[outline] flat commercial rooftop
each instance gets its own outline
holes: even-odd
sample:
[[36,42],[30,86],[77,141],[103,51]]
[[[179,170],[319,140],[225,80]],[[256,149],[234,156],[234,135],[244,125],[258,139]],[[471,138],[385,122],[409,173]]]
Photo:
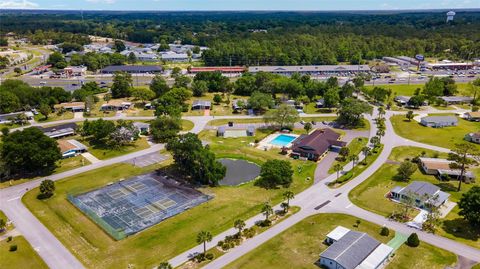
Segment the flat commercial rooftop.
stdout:
[[99,189],[75,196],[68,195],[69,200],[114,238],[118,240],[122,239],[127,236],[138,232],[149,227],[209,200],[212,198],[192,188],[182,185],[178,182],[153,173],[149,173],[111,184]]

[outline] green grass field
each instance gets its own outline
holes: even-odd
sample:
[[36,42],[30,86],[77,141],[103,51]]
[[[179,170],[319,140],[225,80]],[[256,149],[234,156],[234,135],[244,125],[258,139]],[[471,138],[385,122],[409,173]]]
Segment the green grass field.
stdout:
[[[203,188],[199,190],[216,197],[208,202],[198,206],[134,235],[120,241],[115,241],[66,200],[67,193],[81,193],[104,186],[108,183],[137,174],[143,173],[152,168],[136,168],[128,164],[119,164],[99,169],[62,180],[56,183],[56,195],[49,199],[41,201],[37,199],[38,189],[32,190],[24,196],[23,201],[36,217],[73,253],[89,268],[126,268],[130,263],[137,268],[150,268],[160,262],[171,258],[196,245],[196,234],[203,229],[209,231],[215,235],[232,227],[234,220],[239,219],[246,219],[259,213],[262,203],[269,201],[274,205],[282,200],[283,188],[268,190],[255,186],[253,182],[236,187],[227,187]],[[246,159],[259,163],[271,158],[288,159],[276,151],[263,151],[248,146],[255,138],[265,137],[268,133],[257,132],[257,137],[250,137],[226,139],[216,138],[214,131],[203,131],[200,135],[201,139],[211,140],[210,148],[220,157],[228,157]],[[297,193],[311,185],[315,167],[316,163],[291,160],[294,171],[294,181],[289,188]]]
[[[82,166],[90,164],[88,160],[83,157],[79,155],[71,158],[63,159],[57,161],[57,167],[53,172],[52,174],[55,174],[78,168]],[[15,185],[17,185],[34,179],[36,178],[22,178],[24,179],[19,179],[1,182],[0,183],[0,189]]]
[[[392,99],[396,96],[402,95],[405,96],[413,96],[417,88],[421,88],[421,92],[423,90],[424,84],[393,84],[391,85],[379,85],[379,87],[381,87],[392,90],[392,94],[391,99]],[[467,83],[457,83],[458,95],[461,95],[466,94]],[[370,90],[374,88],[374,86],[369,85],[365,87]]]
[[193,129],[194,125],[194,123],[193,122],[188,120],[183,119],[181,120],[182,126],[182,130],[185,131],[189,131]]
[[[14,237],[12,241],[8,242],[5,240],[0,241],[0,268],[30,268],[47,269],[48,267],[42,259],[38,255],[33,249],[23,236]],[[17,245],[18,250],[11,252],[9,249],[11,245]]]
[[97,158],[101,160],[109,159],[141,150],[146,149],[150,147],[148,143],[146,138],[142,137],[137,140],[133,143],[129,145],[123,146],[117,149],[116,148],[112,148],[92,146],[87,140],[80,137],[76,139],[88,147],[88,151]]
[[[208,122],[208,125],[213,126],[219,126],[228,124],[228,122],[232,122],[235,124],[257,123],[263,123],[265,122],[263,118],[260,117],[258,118],[234,119],[219,119],[213,120]],[[316,121],[314,122],[329,121],[333,121],[337,118],[333,116],[331,117],[303,117],[299,119],[307,122]]]
[[[391,121],[395,131],[398,135],[412,140],[445,148],[454,148],[455,144],[465,142],[464,137],[468,133],[480,131],[480,124],[477,122],[472,122],[459,118],[458,126],[447,127],[443,128],[436,128],[426,127],[413,120],[409,122],[404,116],[401,115],[391,116]],[[476,144],[472,144],[477,146],[480,150],[480,145]]]
[[56,121],[73,119],[74,117],[74,113],[70,112],[66,112],[61,114],[53,113],[50,114],[47,119],[41,114],[35,115],[34,118],[36,122],[44,123],[47,122],[52,122]]
[[[447,157],[446,154],[436,153],[434,151],[412,147],[399,147],[394,149],[389,157],[390,163],[385,164],[368,179],[360,184],[349,193],[350,200],[355,204],[365,209],[384,216],[389,216],[395,209],[396,204],[389,201],[385,196],[394,186],[407,186],[409,182],[395,180],[397,169],[402,161],[408,158],[412,158],[420,155],[425,151],[427,157],[435,157],[437,154],[441,158]],[[455,207],[446,217],[438,229],[437,234],[480,248],[480,241],[478,237],[480,230],[473,228],[458,215],[458,207]],[[460,192],[455,191],[459,182],[453,181],[440,181],[434,176],[424,174],[418,169],[411,177],[410,181],[425,181],[433,184],[439,187],[443,190],[451,194],[449,201],[458,202],[462,195],[473,186],[480,183],[463,184]],[[477,177],[480,176],[480,167],[473,170]]]
[[[327,234],[336,227],[340,225],[350,229],[368,233],[371,236],[386,244],[394,236],[392,231],[389,237],[380,236],[379,233],[381,227],[375,224],[363,220],[357,229],[354,225],[357,219],[351,216],[340,214],[319,214],[307,218],[238,259],[226,267],[230,269],[243,268],[274,268],[279,269],[286,268],[305,268],[318,269],[319,267],[314,264],[319,258],[320,253],[328,247],[322,243]],[[390,264],[385,267],[394,269],[401,268],[434,268],[442,269],[447,265],[453,265],[456,261],[456,256],[449,252],[434,247],[422,242],[418,248],[411,248],[405,245],[399,248]]]
[[[349,143],[347,147],[348,147],[350,151],[350,155],[358,155],[361,151],[362,148],[368,144],[368,138],[366,137],[357,137]],[[330,168],[328,172],[329,173],[333,173],[335,172],[333,168],[336,164],[340,164],[344,166],[349,162],[348,158],[344,161],[335,161]]]

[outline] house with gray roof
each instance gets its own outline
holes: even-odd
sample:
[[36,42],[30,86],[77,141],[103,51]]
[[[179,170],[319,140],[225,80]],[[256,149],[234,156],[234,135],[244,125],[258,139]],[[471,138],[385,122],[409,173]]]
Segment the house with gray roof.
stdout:
[[192,104],[192,110],[199,110],[210,109],[211,107],[211,102],[207,100],[194,100]]
[[327,243],[333,242],[325,251],[320,254],[320,259],[317,263],[324,268],[335,269],[373,269],[382,268],[388,261],[389,256],[393,253],[393,248],[382,243],[365,233],[353,231],[341,226],[339,226],[328,235],[325,241]]
[[394,200],[399,202],[414,201],[415,206],[422,209],[427,209],[433,206],[438,207],[442,205],[447,202],[450,195],[448,193],[441,191],[440,187],[434,185],[430,183],[421,181],[414,181],[406,187],[397,186],[392,189],[389,194],[389,197]]
[[444,96],[439,98],[444,101],[447,105],[462,104],[466,103],[470,103],[474,100],[473,99],[472,97],[462,96]]
[[421,118],[421,119],[420,123],[425,126],[427,127],[440,128],[451,126],[456,126],[458,125],[458,121],[457,117],[453,116],[428,116]]
[[475,132],[477,133],[470,133],[466,135],[464,139],[467,141],[474,143],[480,144],[480,132]]

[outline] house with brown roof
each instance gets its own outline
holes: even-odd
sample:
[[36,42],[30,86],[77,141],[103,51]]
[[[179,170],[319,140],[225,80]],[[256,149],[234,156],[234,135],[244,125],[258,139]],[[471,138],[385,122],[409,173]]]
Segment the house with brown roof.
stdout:
[[[438,176],[440,177],[449,176],[447,177],[458,178],[461,173],[461,169],[454,169],[449,166],[454,162],[446,159],[432,158],[428,158],[420,157],[420,165],[425,174]],[[475,178],[474,174],[470,171],[465,171],[463,177],[468,180],[474,180]]]
[[475,121],[479,122],[480,120],[480,112],[478,111],[476,112],[468,112],[464,114],[464,118],[470,121]]
[[464,139],[467,141],[474,143],[480,144],[480,132],[475,132],[477,133],[470,133],[466,135]]
[[101,105],[100,110],[103,111],[120,111],[130,109],[128,108],[132,107],[132,103],[130,102],[124,101],[120,99],[115,99],[117,100],[111,100],[108,102]]
[[78,112],[83,112],[85,108],[85,103],[83,102],[70,102],[66,103],[62,103],[54,105],[55,112],[63,109],[67,111]]
[[63,158],[67,158],[77,156],[77,155],[87,151],[87,147],[81,143],[76,140],[71,139],[73,140],[57,140],[58,146],[60,149]]
[[318,129],[307,135],[303,135],[298,138],[293,142],[291,155],[295,158],[305,158],[309,160],[316,161],[320,160],[327,154],[330,149],[337,149],[345,146],[347,142],[340,141],[341,135],[328,127],[323,129]]

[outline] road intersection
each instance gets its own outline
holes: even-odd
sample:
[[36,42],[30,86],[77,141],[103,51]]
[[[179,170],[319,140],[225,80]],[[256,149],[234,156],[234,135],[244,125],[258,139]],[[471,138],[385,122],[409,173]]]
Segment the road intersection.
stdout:
[[[224,266],[302,220],[311,215],[321,213],[344,213],[382,225],[403,233],[412,233],[412,229],[403,224],[387,220],[382,216],[370,212],[353,205],[348,198],[348,193],[359,184],[368,178],[385,163],[393,148],[400,146],[415,146],[449,153],[449,149],[428,145],[402,138],[396,135],[389,119],[392,115],[406,112],[389,112],[385,115],[386,121],[386,131],[382,142],[384,146],[383,150],[376,160],[364,171],[349,182],[336,189],[328,188],[327,183],[336,179],[334,174],[325,178],[316,180],[314,185],[300,193],[291,201],[292,205],[298,206],[302,209],[297,213],[262,233],[248,240],[239,246],[208,264],[204,268],[220,268]],[[0,208],[14,224],[19,232],[23,234],[33,247],[45,261],[50,268],[84,268],[77,258],[64,247],[53,235],[21,202],[21,197],[29,190],[38,186],[43,178],[41,178],[0,190]],[[423,241],[452,252],[471,260],[480,262],[480,250],[443,237],[419,231],[415,231]],[[47,177],[52,180],[58,180],[98,168],[134,159],[164,149],[163,145],[154,145],[147,149],[122,156],[102,161],[79,168]],[[255,118],[251,116],[191,116],[182,118],[194,122],[194,128],[190,131],[197,134],[204,129],[208,122],[214,119],[228,119]],[[194,254],[202,251],[203,246],[199,245],[171,259],[170,262],[173,266],[177,266],[189,260]],[[227,235],[235,234],[236,230],[232,228],[214,237],[208,245],[210,248],[214,246]],[[112,117],[104,119],[114,120],[118,119],[139,120],[146,120],[153,119],[153,117]],[[372,123],[376,113],[368,118],[371,124],[370,137],[376,136],[376,126]],[[260,214],[246,221],[248,227],[264,217]],[[447,111],[429,110],[424,113],[441,113],[464,112],[464,110]],[[84,119],[75,119],[56,122],[49,122],[48,125],[69,122],[80,121]],[[304,116],[313,117],[334,116],[334,114],[305,115]],[[353,165],[349,164],[345,165],[345,171]],[[39,126],[48,124],[36,124],[33,126]]]

